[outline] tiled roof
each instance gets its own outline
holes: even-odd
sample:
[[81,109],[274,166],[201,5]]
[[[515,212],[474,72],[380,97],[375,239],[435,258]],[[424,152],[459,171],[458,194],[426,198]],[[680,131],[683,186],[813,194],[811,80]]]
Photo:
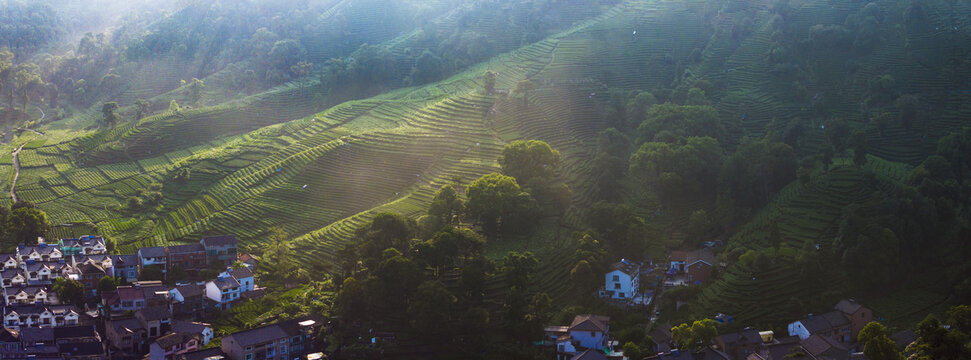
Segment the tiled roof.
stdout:
[[130,255],[110,255],[110,257],[114,266],[134,266],[138,265],[137,255],[132,254]]
[[54,329],[54,336],[56,340],[67,339],[71,339],[95,337],[99,337],[98,334],[93,325],[80,325],[74,326],[59,327]]
[[842,352],[847,350],[844,346],[826,336],[816,335],[812,335],[799,343],[808,352],[812,355],[816,356],[835,348],[837,350]]
[[0,343],[20,343],[20,335],[19,331],[11,329],[4,328],[0,328]]
[[224,278],[218,278],[212,281],[220,290],[230,289],[241,286],[238,281],[231,277],[226,277]]
[[845,300],[845,299],[838,302],[834,307],[834,309],[850,315],[855,314],[863,305],[851,300]]
[[201,244],[192,244],[169,246],[168,249],[170,254],[184,254],[196,252],[203,253],[205,252],[205,247]]
[[4,270],[0,271],[0,279],[12,279],[18,275],[18,274],[23,275],[24,275],[24,271],[20,269],[6,269],[8,270]]
[[162,258],[167,257],[166,252],[164,247],[146,247],[138,249],[138,253],[141,257]]
[[231,334],[223,337],[223,343],[226,343],[227,338],[230,338],[242,347],[255,345],[271,341],[282,338],[287,338],[290,336],[278,325],[271,325]]
[[202,296],[204,292],[204,287],[200,285],[192,284],[187,285],[177,286],[175,289],[179,291],[180,294],[184,297],[189,297]]
[[123,334],[128,331],[134,332],[138,332],[140,330],[144,330],[142,323],[138,319],[132,318],[126,318],[128,319],[110,320],[110,325],[114,328],[116,333]]
[[233,245],[237,245],[238,241],[234,235],[223,235],[219,236],[212,236],[201,239],[200,243],[206,246],[218,246]]
[[142,318],[146,321],[151,321],[169,319],[171,316],[168,307],[162,306],[154,306],[152,307],[147,307],[139,310],[138,312]]
[[619,270],[626,274],[633,276],[637,276],[638,266],[634,263],[624,259],[618,262],[613,264],[611,268],[613,270]]
[[216,357],[220,357],[227,358],[220,348],[216,347],[218,348],[213,348],[191,352],[175,356],[175,360],[203,360]]
[[85,342],[83,343],[69,343],[57,344],[58,352],[64,356],[64,358],[69,358],[85,356],[104,355],[104,348],[101,342]]
[[190,334],[184,333],[172,333],[167,335],[160,337],[155,341],[159,346],[166,350],[170,349],[175,346],[181,344],[185,344],[194,337]]
[[578,331],[597,331],[606,332],[608,327],[609,317],[605,316],[586,314],[582,314],[575,317],[570,327],[571,331],[577,330]]
[[52,343],[55,340],[53,328],[25,328],[21,330],[21,338],[24,343],[29,345],[38,342]]
[[706,249],[702,249],[694,251],[687,254],[685,263],[689,266],[698,262],[704,262],[710,265],[714,265],[714,256],[711,252]]
[[53,253],[56,248],[59,251],[59,246],[49,244],[45,246],[22,246],[18,248],[18,253],[21,255],[27,255],[36,250],[39,255],[49,254]]
[[572,357],[571,356],[571,360],[607,360],[607,357],[602,353],[598,351],[591,350],[587,350]]
[[238,280],[245,278],[253,277],[253,272],[247,267],[242,267],[244,268],[236,269],[232,269],[227,271],[232,277]]
[[183,321],[173,321],[171,328],[173,332],[179,333],[194,334],[201,334],[206,328],[211,327],[209,324],[197,322]]

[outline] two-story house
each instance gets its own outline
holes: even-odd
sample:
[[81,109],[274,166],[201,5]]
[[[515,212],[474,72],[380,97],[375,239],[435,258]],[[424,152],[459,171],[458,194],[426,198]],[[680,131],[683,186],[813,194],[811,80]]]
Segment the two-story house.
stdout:
[[175,356],[198,350],[201,346],[201,340],[190,334],[174,332],[158,338],[150,345],[149,360],[173,360]]
[[614,264],[611,269],[605,276],[605,284],[604,289],[600,292],[601,297],[609,297],[615,299],[631,299],[639,293],[639,280],[640,266],[623,258],[621,261]]
[[758,330],[750,328],[746,328],[740,331],[718,335],[714,340],[715,343],[721,351],[729,355],[734,359],[745,359],[751,354],[757,353],[761,349],[763,342],[763,338]]
[[173,316],[180,317],[196,317],[202,315],[205,310],[205,286],[194,284],[188,284],[175,287],[169,290]]
[[40,262],[32,260],[28,260],[23,263],[22,269],[24,270],[28,283],[34,284],[45,283],[49,283],[58,278],[63,277],[65,271],[69,266],[60,261],[54,261]]
[[7,269],[15,269],[20,267],[19,258],[16,254],[0,254],[0,269],[6,270]]
[[123,319],[111,319],[106,322],[105,330],[107,339],[113,353],[120,353],[119,355],[129,358],[137,357],[136,355],[143,353],[147,350],[146,340],[148,337],[147,329],[143,326],[142,322],[136,318],[125,318]]
[[60,239],[58,244],[64,256],[77,255],[86,255],[105,254],[107,251],[105,240],[102,236],[94,236],[86,235],[79,238],[69,239]]
[[144,269],[149,266],[160,266],[164,274],[167,268],[167,262],[168,258],[166,248],[162,247],[146,247],[144,248],[140,248],[137,252],[141,269]]
[[210,324],[198,322],[189,321],[173,320],[172,322],[171,331],[177,333],[182,333],[197,336],[202,341],[202,346],[207,345],[211,342],[214,336],[213,330]]
[[279,360],[300,358],[310,350],[314,335],[321,324],[321,318],[301,318],[278,323],[232,334],[222,337],[221,346],[222,351],[232,360]]
[[20,332],[15,329],[9,329],[4,327],[0,327],[0,359],[6,360],[11,359],[23,359],[27,357],[21,343],[21,339]]
[[81,360],[107,360],[101,337],[93,325],[79,325],[56,328],[53,329],[55,341],[62,359]]
[[205,296],[217,303],[219,308],[224,310],[230,308],[232,303],[240,298],[240,284],[236,279],[231,276],[225,275],[220,275],[214,280],[206,282]]
[[24,271],[21,269],[13,268],[15,269],[5,269],[0,272],[0,287],[4,288],[11,287],[18,287],[23,286],[27,284],[27,278]]
[[58,303],[56,296],[47,286],[24,286],[20,287],[9,287],[3,289],[5,302],[8,306],[16,304],[25,305],[37,304],[54,305]]
[[20,263],[25,263],[29,260],[38,261],[59,261],[63,256],[57,245],[51,245],[44,243],[40,243],[35,246],[25,246],[24,244],[20,244],[17,248],[16,256],[18,257]]
[[32,305],[23,305],[9,306],[3,319],[3,327],[17,330],[25,328],[36,327],[53,327],[72,326],[78,324],[80,314],[74,306],[66,305],[57,306],[39,305],[36,304]]
[[147,335],[149,339],[157,338],[165,333],[171,325],[171,315],[167,307],[159,306],[154,306],[141,309],[136,312],[136,317],[147,331]]
[[168,268],[179,268],[192,271],[202,270],[207,268],[207,256],[205,247],[201,244],[188,244],[184,245],[169,246],[167,249],[168,255]]
[[101,266],[91,262],[85,262],[75,267],[80,276],[80,282],[84,285],[85,294],[89,296],[96,296],[98,283],[100,279],[105,277],[108,272],[103,268]]
[[851,321],[839,311],[832,311],[819,315],[809,314],[807,317],[788,324],[787,329],[790,336],[798,336],[801,340],[805,340],[812,335],[818,335],[827,337],[839,342],[851,342]]
[[715,263],[714,260],[714,255],[707,249],[700,249],[688,253],[686,257],[685,266],[688,277],[688,281],[691,283],[704,283],[710,280],[712,269]]
[[115,291],[102,294],[102,304],[109,309],[112,313],[116,313],[128,311],[136,311],[146,307],[145,293],[141,287],[129,286],[119,286]]
[[586,349],[594,349],[601,350],[608,347],[609,331],[609,317],[605,316],[586,314],[576,315],[570,326],[549,326],[545,328],[546,335],[555,345],[558,359],[568,359]]
[[94,264],[99,266],[105,270],[107,276],[114,276],[114,262],[110,255],[98,254],[94,254],[92,255],[74,255],[65,258],[70,260],[71,266],[77,266],[86,263]]
[[840,312],[851,321],[851,340],[856,340],[858,334],[867,324],[873,320],[873,316],[872,311],[854,300],[851,299],[847,300],[840,300],[834,307],[834,309]]
[[114,273],[113,276],[121,279],[125,282],[130,283],[137,281],[139,273],[139,263],[137,255],[131,254],[133,255],[109,255],[112,261]]
[[212,264],[217,262],[221,262],[225,266],[231,265],[237,258],[237,253],[238,241],[234,235],[224,235],[222,236],[217,236],[205,237],[199,241],[205,248],[208,263]]
[[224,276],[231,277],[237,281],[240,285],[240,292],[254,291],[255,287],[255,283],[254,274],[252,270],[247,267],[236,269],[229,269],[219,275]]

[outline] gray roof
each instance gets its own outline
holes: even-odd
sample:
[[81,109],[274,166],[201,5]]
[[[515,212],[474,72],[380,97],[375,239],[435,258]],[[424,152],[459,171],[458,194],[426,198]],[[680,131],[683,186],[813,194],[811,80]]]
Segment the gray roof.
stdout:
[[192,284],[184,285],[175,287],[183,297],[187,297],[202,296],[204,292],[204,287],[200,285]]
[[26,286],[24,287],[9,287],[5,289],[8,295],[17,294],[23,291],[30,295],[35,295],[40,292],[43,291],[47,293],[53,294],[54,292],[48,290],[46,286]]
[[53,328],[22,328],[21,331],[21,338],[24,343],[30,345],[39,342],[51,343],[55,340]]
[[709,250],[705,249],[701,249],[687,253],[685,262],[687,266],[691,265],[698,262],[704,262],[710,265],[714,265],[714,256]]
[[240,269],[232,269],[227,271],[232,277],[238,280],[244,278],[253,277],[254,275],[252,271],[248,267],[244,267]]
[[105,244],[104,238],[101,236],[82,236],[81,238],[61,239],[62,243],[68,246],[93,246],[99,243],[103,245]]
[[24,246],[18,247],[18,254],[23,255],[27,255],[31,253],[36,250],[41,255],[47,254],[51,254],[57,248],[59,252],[59,246],[50,244],[44,246]]
[[132,254],[130,255],[109,255],[112,260],[113,266],[137,266],[138,262],[137,255]]
[[172,331],[177,333],[196,334],[200,334],[208,327],[211,325],[205,323],[185,321],[173,321],[171,327]]
[[175,360],[203,360],[209,358],[222,356],[221,357],[227,358],[220,348],[216,347],[187,353],[175,356]]
[[170,334],[160,337],[154,342],[164,349],[167,350],[179,344],[184,344],[193,338],[193,336],[189,334],[183,333],[170,333]]
[[84,263],[77,266],[77,270],[82,274],[97,273],[105,273],[105,269],[98,265],[93,264],[89,263]]
[[162,258],[167,257],[166,252],[164,247],[147,247],[138,249],[138,255],[141,257],[148,257],[155,258],[162,257]]
[[73,305],[60,305],[56,306],[36,304],[31,304],[27,305],[14,305],[7,308],[7,313],[14,312],[21,315],[34,314],[38,314],[42,313],[46,310],[54,314],[64,314],[71,311],[79,313]]
[[835,349],[840,352],[847,352],[848,356],[847,348],[827,336],[816,335],[812,335],[806,339],[801,341],[800,344],[807,352],[814,356],[822,354],[832,349]]
[[11,279],[15,277],[15,276],[19,274],[23,275],[24,271],[20,269],[6,269],[8,270],[4,270],[0,271],[0,279]]
[[196,252],[203,253],[205,252],[205,247],[201,244],[187,244],[185,245],[181,245],[169,246],[168,249],[170,254],[183,254]]
[[862,309],[862,304],[857,303],[856,301],[850,300],[845,300],[845,299],[838,302],[834,307],[834,309],[850,315],[855,314],[861,307]]
[[820,315],[812,316],[799,320],[810,334],[826,331],[833,328],[850,324],[849,321],[841,312],[833,311]]
[[128,330],[134,332],[141,330],[145,330],[142,324],[138,319],[134,318],[125,318],[127,319],[111,320],[109,321],[111,326],[114,328],[117,333],[121,334]]
[[231,277],[226,277],[222,278],[218,278],[212,281],[220,290],[223,290],[238,287],[240,286],[239,282],[235,279]]
[[602,353],[598,351],[590,350],[586,350],[570,358],[570,360],[607,360],[607,357]]
[[578,330],[581,331],[597,331],[606,332],[608,328],[609,317],[605,316],[586,314],[579,315],[576,315],[570,327],[570,331]]
[[138,310],[138,312],[142,318],[146,321],[160,320],[169,319],[171,316],[168,307],[162,306],[154,306],[152,307],[148,307]]
[[235,235],[223,235],[219,236],[215,236],[205,237],[199,241],[203,246],[221,246],[232,245],[234,246],[238,244],[238,240],[236,239]]
[[98,333],[93,325],[79,325],[77,326],[70,326],[54,328],[54,336],[56,340],[67,339],[72,339],[92,337],[99,337]]
[[227,338],[230,338],[242,347],[250,346],[268,342],[282,338],[287,338],[290,336],[278,325],[275,324],[254,329],[231,334],[223,337],[223,343],[226,343]]
[[741,331],[723,334],[718,336],[719,339],[726,344],[762,344],[762,339],[758,330],[752,329],[745,329]]
[[13,258],[16,260],[17,258],[15,254],[0,254],[0,262],[6,262],[8,259]]
[[898,348],[901,349],[905,348],[913,342],[918,339],[918,335],[913,331],[908,329],[896,333],[891,336],[891,339],[894,340]]
[[48,261],[46,262],[35,262],[32,264],[24,264],[23,267],[26,271],[30,272],[34,271],[38,271],[45,267],[52,270],[58,271],[68,265],[55,261]]
[[69,358],[75,356],[87,356],[104,355],[105,352],[103,344],[99,342],[85,342],[83,343],[69,343],[57,344],[58,352],[64,356],[64,358]]
[[618,262],[613,264],[611,268],[613,272],[613,270],[619,270],[624,273],[633,276],[637,276],[638,266],[632,262],[625,259]]

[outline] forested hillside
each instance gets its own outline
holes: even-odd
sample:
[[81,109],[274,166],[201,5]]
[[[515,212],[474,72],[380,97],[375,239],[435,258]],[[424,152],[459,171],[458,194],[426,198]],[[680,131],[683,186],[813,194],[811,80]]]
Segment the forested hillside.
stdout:
[[[26,199],[47,214],[50,237],[103,233],[118,252],[191,241],[207,235],[237,234],[245,251],[262,259],[266,276],[283,274],[313,282],[305,299],[255,303],[219,325],[227,331],[302,312],[319,311],[352,319],[362,326],[337,335],[348,345],[369,326],[403,333],[399,353],[409,356],[435,351],[431,334],[472,327],[509,330],[499,337],[483,331],[465,334],[447,349],[469,357],[489,343],[536,337],[536,326],[597,307],[594,294],[608,265],[621,258],[664,261],[668,251],[699,248],[703,242],[719,240],[715,280],[675,291],[664,299],[662,320],[681,322],[728,312],[740,322],[782,330],[787,320],[826,309],[842,297],[862,298],[894,326],[911,327],[926,314],[971,301],[968,237],[971,232],[971,84],[971,5],[961,1],[688,0],[510,1],[251,0],[179,3],[172,12],[131,12],[108,31],[68,37],[79,28],[58,28],[54,10],[18,1],[0,1],[0,16],[37,25],[0,35],[0,119],[5,133],[0,168],[3,204]],[[513,345],[493,350],[502,356],[524,355],[529,350]],[[6,236],[3,248],[11,248],[21,237]]]

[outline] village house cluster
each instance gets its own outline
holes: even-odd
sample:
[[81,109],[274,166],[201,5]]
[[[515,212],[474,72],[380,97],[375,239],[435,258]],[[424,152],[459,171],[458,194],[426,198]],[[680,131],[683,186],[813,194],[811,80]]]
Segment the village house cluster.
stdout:
[[[857,334],[873,319],[872,310],[853,300],[841,300],[829,312],[818,315],[811,314],[788,324],[786,336],[779,336],[770,330],[761,331],[751,328],[719,334],[706,346],[696,351],[680,350],[671,333],[672,324],[660,324],[647,335],[655,342],[647,359],[730,360],[785,360],[793,358],[815,360],[863,360],[862,348],[856,341]],[[549,326],[545,328],[546,344],[554,346],[557,360],[626,359],[622,352],[614,350],[619,345],[611,336],[608,316],[582,314],[575,317],[569,326]],[[898,349],[902,349],[917,339],[917,335],[907,329],[890,337],[897,342]],[[735,321],[730,315],[718,314],[714,320],[721,325],[730,325]]]
[[[41,238],[35,246],[19,245],[14,254],[0,254],[3,295],[3,329],[0,333],[0,359],[76,360],[128,359],[173,360],[278,360],[306,358],[313,348],[314,337],[324,321],[317,317],[297,319],[223,336],[219,347],[207,347],[214,339],[213,329],[205,320],[239,302],[263,296],[264,290],[256,286],[255,260],[247,254],[238,254],[235,235],[204,237],[196,244],[142,248],[132,255],[109,255],[103,236],[87,236],[50,243]],[[162,281],[140,279],[150,266],[163,275],[177,268],[196,275],[207,269],[223,269],[213,278],[167,285]],[[82,283],[87,300],[81,309],[58,299],[53,284],[59,277]],[[122,284],[112,291],[98,292],[98,283],[104,277],[114,277]]]

